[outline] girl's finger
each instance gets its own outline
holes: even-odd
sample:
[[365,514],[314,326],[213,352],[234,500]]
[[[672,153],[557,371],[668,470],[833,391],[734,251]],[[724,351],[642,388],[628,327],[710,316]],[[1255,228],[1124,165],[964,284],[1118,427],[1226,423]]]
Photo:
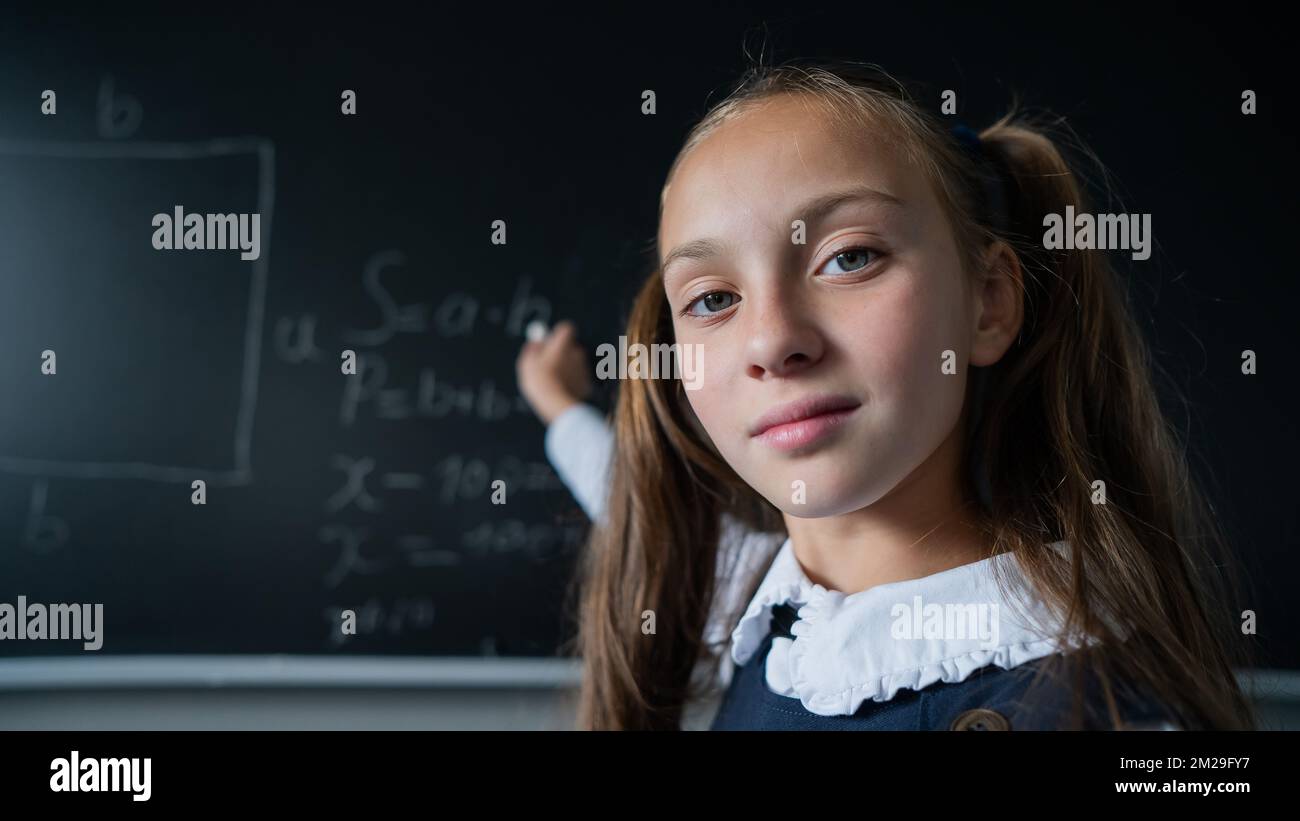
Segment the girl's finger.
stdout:
[[564,320],[557,324],[547,339],[546,343],[549,350],[554,351],[562,350],[565,347],[574,339],[576,329],[573,323],[567,320]]

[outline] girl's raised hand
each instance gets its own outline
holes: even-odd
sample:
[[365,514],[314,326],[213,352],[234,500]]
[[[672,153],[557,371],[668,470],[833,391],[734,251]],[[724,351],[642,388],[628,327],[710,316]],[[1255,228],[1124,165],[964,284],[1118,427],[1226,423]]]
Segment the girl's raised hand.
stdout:
[[550,332],[540,339],[526,341],[516,360],[517,381],[521,392],[536,415],[548,425],[567,409],[585,399],[591,393],[592,383],[585,350],[576,342],[576,328],[572,322],[565,320],[558,323]]

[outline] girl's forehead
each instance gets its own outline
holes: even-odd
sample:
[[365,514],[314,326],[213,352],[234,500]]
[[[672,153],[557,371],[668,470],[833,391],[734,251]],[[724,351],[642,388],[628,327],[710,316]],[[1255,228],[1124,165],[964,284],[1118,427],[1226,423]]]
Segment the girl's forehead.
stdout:
[[748,110],[721,124],[690,151],[678,171],[688,171],[698,176],[727,178],[731,180],[779,178],[787,182],[804,176],[835,175],[850,171],[891,176],[898,174],[903,156],[882,125],[849,123],[820,107],[811,107],[808,103],[780,100],[759,108]]
[[665,191],[660,236],[668,244],[711,223],[714,230],[724,230],[729,220],[762,218],[766,221],[791,216],[793,209],[824,194],[855,186],[870,187],[906,205],[920,206],[928,190],[923,177],[884,128],[851,124],[802,101],[774,100],[719,125],[683,157]]

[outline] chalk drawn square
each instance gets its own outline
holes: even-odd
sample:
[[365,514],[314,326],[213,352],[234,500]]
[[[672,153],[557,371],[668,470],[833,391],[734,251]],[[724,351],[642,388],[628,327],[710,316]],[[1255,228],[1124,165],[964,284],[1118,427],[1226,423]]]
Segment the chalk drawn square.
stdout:
[[[0,447],[0,471],[45,477],[126,478],[185,483],[202,478],[212,485],[248,484],[252,477],[250,447],[255,413],[274,198],[274,150],[268,139],[242,138],[189,143],[70,143],[0,140]],[[260,257],[241,261],[238,250],[154,250],[152,215],[171,212],[179,204],[189,213],[260,213]],[[58,374],[40,374],[40,354],[47,348],[57,353]]]

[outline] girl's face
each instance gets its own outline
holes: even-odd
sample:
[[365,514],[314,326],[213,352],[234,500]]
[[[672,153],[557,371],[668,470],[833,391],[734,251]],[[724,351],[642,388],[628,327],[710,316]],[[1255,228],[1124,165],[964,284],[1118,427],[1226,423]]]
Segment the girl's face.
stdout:
[[684,158],[667,188],[660,230],[664,281],[678,345],[702,346],[702,372],[697,389],[685,391],[694,411],[725,460],[751,486],[785,513],[799,517],[835,516],[874,504],[902,482],[945,441],[959,420],[981,305],[962,271],[952,231],[926,179],[872,132],[849,130],[796,97],[775,97],[718,128]]

